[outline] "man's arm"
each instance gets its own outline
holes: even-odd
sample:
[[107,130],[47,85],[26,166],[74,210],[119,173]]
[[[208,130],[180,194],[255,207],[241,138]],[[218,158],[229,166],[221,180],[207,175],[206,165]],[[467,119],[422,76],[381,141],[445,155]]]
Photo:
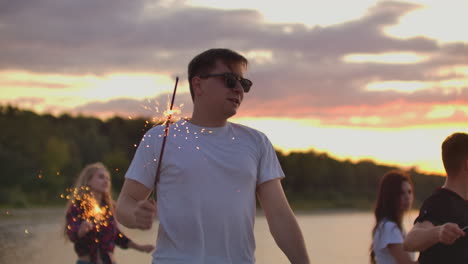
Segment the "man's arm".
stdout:
[[457,239],[465,235],[465,232],[456,224],[452,223],[448,223],[439,226],[435,226],[429,221],[417,222],[407,235],[404,242],[403,246],[406,251],[424,251],[429,248],[438,243],[441,243],[449,245],[453,244]]
[[388,244],[388,246],[387,246],[390,253],[395,259],[397,263],[402,264],[415,264],[418,262],[411,260],[410,256],[408,252],[404,251],[403,247],[401,243],[398,244]]
[[129,179],[125,179],[121,192],[117,201],[116,214],[119,223],[129,228],[136,228],[145,230],[151,228],[154,218],[157,213],[156,204],[154,200],[146,200],[151,191],[144,185],[134,180]]
[[285,195],[279,179],[275,179],[264,183],[257,187],[257,192],[258,198],[266,216],[270,231],[277,244],[287,257],[292,264],[306,264],[310,263],[302,233]]
[[155,247],[153,246],[155,245],[147,244],[139,244],[133,241],[129,241],[128,247],[131,248],[135,249],[139,251],[149,253],[153,251]]

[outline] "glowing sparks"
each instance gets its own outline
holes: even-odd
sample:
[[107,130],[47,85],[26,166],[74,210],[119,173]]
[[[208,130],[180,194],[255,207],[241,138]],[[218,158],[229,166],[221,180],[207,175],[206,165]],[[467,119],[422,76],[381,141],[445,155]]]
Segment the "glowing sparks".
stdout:
[[94,214],[98,215],[102,214],[103,210],[96,204],[94,206]]
[[182,111],[184,104],[180,104],[179,106],[173,106],[173,109],[171,110],[170,102],[169,97],[166,105],[166,109],[161,111],[160,103],[155,99],[153,103],[149,98],[146,102],[151,105],[140,105],[147,111],[151,112],[151,115],[155,115],[149,120],[145,120],[145,128],[151,125],[160,125],[160,124],[164,125],[168,123],[174,123],[183,118],[180,115]]
[[170,109],[166,110],[163,113],[164,116],[168,119],[170,119],[173,115],[180,114],[181,112],[181,110],[179,109],[168,110]]
[[81,187],[74,189],[66,189],[72,194],[68,195],[61,194],[60,197],[69,200],[71,199],[72,204],[80,208],[83,214],[78,215],[78,219],[74,218],[73,221],[79,221],[77,220],[86,221],[94,224],[98,233],[101,226],[108,226],[108,220],[112,213],[109,209],[109,205],[101,206],[100,204],[95,198],[93,194],[90,191],[89,187]]

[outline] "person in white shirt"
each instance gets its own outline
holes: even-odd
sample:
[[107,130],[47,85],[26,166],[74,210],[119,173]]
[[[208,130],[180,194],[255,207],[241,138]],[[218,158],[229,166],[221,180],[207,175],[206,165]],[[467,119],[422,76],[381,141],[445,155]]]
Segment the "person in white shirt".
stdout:
[[414,198],[413,189],[413,184],[409,176],[404,172],[395,170],[386,173],[380,181],[377,199],[374,212],[376,223],[372,231],[372,241],[370,258],[371,264],[412,264],[417,262],[413,261],[409,252],[404,251],[403,245],[405,234],[402,224],[402,220],[405,213],[411,209]]
[[157,202],[146,200],[155,183],[155,176],[164,130],[164,126],[156,126],[148,131],[139,145],[127,173],[117,204],[117,216],[124,226],[145,230],[151,228],[156,212],[160,218],[156,248],[153,254],[153,264],[255,264],[255,243],[253,230],[256,211],[256,196],[265,213],[271,233],[279,247],[293,264],[308,264],[309,260],[301,230],[289,205],[280,182],[284,175],[271,143],[263,133],[248,127],[226,121],[235,114],[243,101],[244,93],[249,92],[253,82],[243,77],[247,67],[247,61],[242,55],[227,49],[210,49],[194,57],[188,67],[189,84],[194,106],[191,119],[180,121],[170,127],[161,167],[161,176],[156,188]]

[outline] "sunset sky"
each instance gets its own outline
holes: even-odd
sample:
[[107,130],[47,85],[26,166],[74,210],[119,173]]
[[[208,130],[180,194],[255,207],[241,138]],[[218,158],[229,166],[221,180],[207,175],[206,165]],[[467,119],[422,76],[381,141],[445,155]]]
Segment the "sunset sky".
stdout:
[[341,159],[371,159],[380,163],[418,168],[422,171],[444,173],[440,157],[440,144],[446,136],[457,131],[468,131],[468,1],[454,0],[401,1],[339,0],[316,1],[296,0],[281,1],[159,0],[17,0],[0,3],[0,105],[8,104],[42,113],[79,113],[105,118],[116,115],[124,117],[161,117],[166,104],[176,76],[181,78],[176,104],[181,107],[184,115],[188,116],[192,107],[187,82],[186,66],[192,57],[208,48],[223,47],[239,51],[251,61],[246,77],[254,82],[251,92],[247,94],[238,114],[232,121],[248,125],[266,133],[275,147],[283,151],[315,149]]

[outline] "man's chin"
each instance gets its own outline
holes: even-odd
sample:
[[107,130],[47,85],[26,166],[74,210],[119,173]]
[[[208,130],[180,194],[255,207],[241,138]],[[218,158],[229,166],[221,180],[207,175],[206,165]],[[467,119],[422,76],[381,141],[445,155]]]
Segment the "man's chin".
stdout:
[[226,115],[226,119],[230,118],[237,114],[237,110],[232,110],[234,111],[227,112]]

